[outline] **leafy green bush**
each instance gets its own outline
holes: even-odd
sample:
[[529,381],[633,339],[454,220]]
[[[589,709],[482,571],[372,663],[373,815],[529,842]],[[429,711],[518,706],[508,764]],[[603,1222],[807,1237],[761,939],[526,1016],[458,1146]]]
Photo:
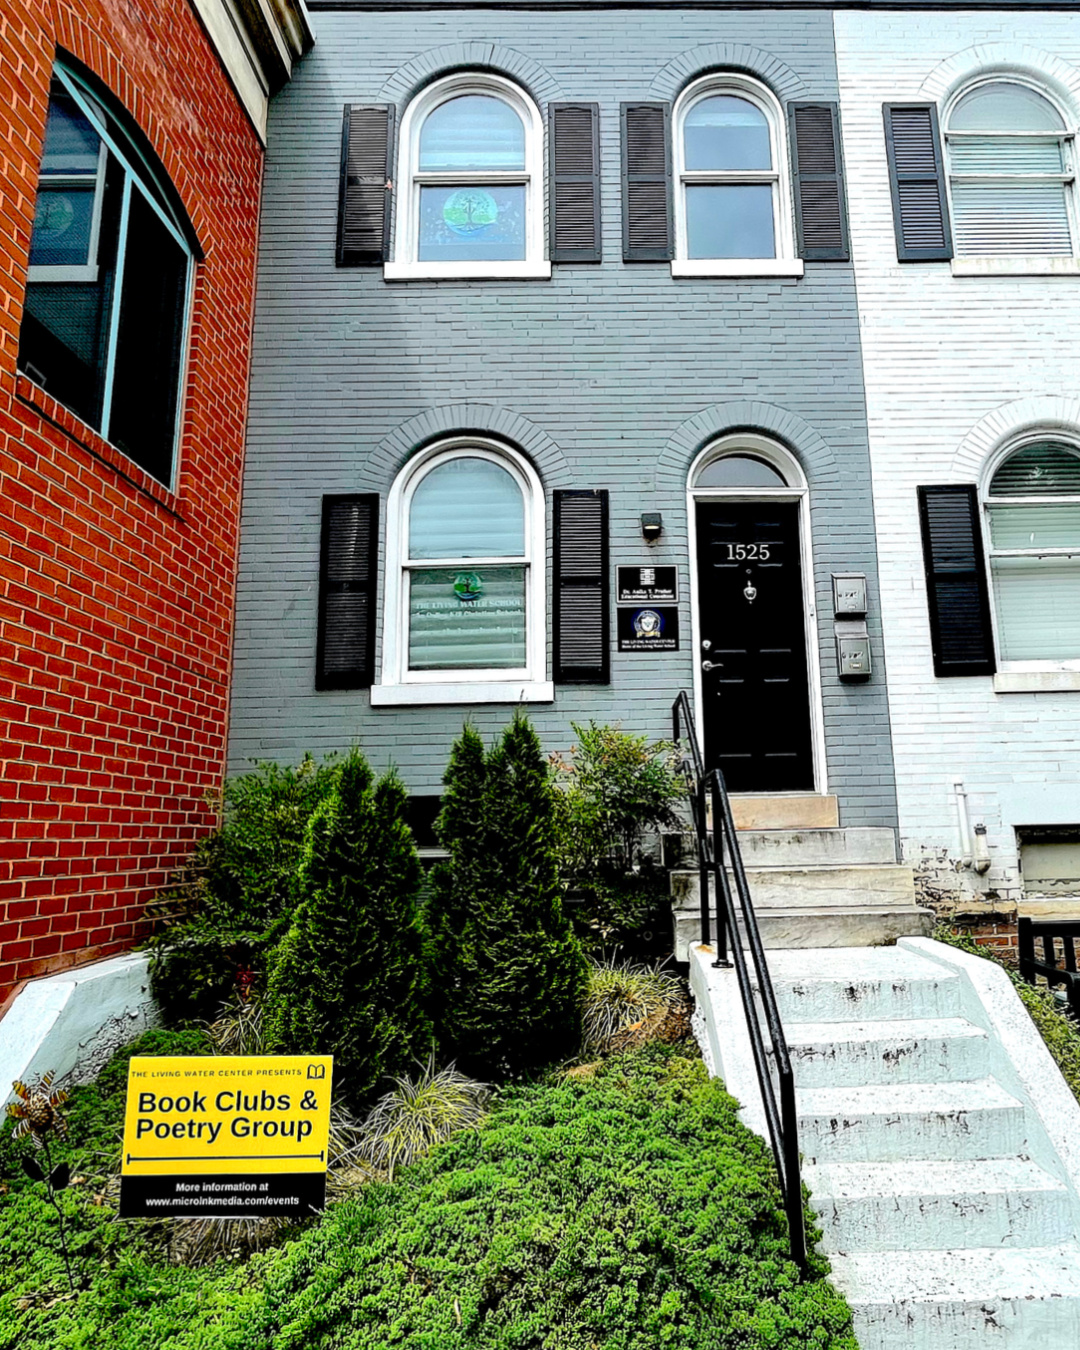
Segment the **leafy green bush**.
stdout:
[[682,982],[673,974],[631,963],[609,960],[590,962],[583,1018],[583,1045],[586,1051],[607,1052],[614,1041],[634,1025],[641,1023],[658,1023],[669,1012],[685,1004],[686,996]]
[[457,1060],[465,1071],[486,1078],[531,1071],[575,1052],[580,1034],[580,1007],[585,977],[583,956],[562,907],[554,838],[554,795],[536,735],[525,717],[517,713],[498,744],[487,754],[477,733],[468,725],[454,746],[444,781],[446,789],[436,828],[450,858],[433,872],[433,1014],[442,1053]]
[[266,763],[225,783],[222,800],[223,819],[220,828],[201,840],[176,887],[163,898],[166,908],[179,906],[180,921],[171,923],[151,946],[152,989],[168,1021],[209,1019],[235,989],[238,973],[248,968],[261,969],[267,952],[289,921],[295,902],[295,878],[302,854],[305,829],[313,812],[335,788],[341,765],[331,757],[319,765],[309,755],[295,768]]
[[558,790],[560,862],[568,873],[589,874],[613,863],[627,870],[638,864],[646,832],[678,828],[682,822],[676,806],[686,801],[686,790],[675,745],[667,740],[649,743],[646,737],[590,721],[587,725],[571,724],[577,740],[568,760],[557,754],[551,757],[553,780]]
[[686,791],[676,747],[669,741],[648,742],[646,737],[625,732],[618,726],[598,726],[594,722],[572,725],[577,738],[568,759],[558,754],[551,756],[551,773],[556,792],[557,839],[561,874],[569,888],[568,897],[578,934],[587,950],[601,952],[614,947],[631,956],[645,960],[670,950],[671,920],[667,873],[644,853],[645,835],[682,827],[679,807],[686,802]]
[[936,940],[991,961],[1005,969],[1073,1094],[1080,1100],[1080,1028],[1054,996],[1052,990],[1044,985],[1032,985],[1023,980],[1015,967],[999,959],[991,949],[976,943],[969,934],[956,931],[941,923],[932,934]]
[[378,1100],[362,1127],[358,1150],[376,1166],[386,1171],[392,1181],[396,1167],[409,1164],[462,1129],[475,1128],[482,1119],[491,1088],[456,1071],[453,1065],[437,1070],[433,1055],[418,1075],[396,1078],[394,1088]]
[[432,1031],[423,1007],[427,978],[424,937],[417,900],[422,875],[415,845],[404,819],[407,797],[402,783],[390,773],[375,784],[370,767],[356,749],[343,762],[337,787],[316,810],[309,823],[297,883],[299,902],[289,931],[272,954],[264,1003],[262,1035],[270,1052],[334,1054],[336,1087],[352,1106],[369,1100],[386,1076],[401,1072],[416,1056],[428,1053]]

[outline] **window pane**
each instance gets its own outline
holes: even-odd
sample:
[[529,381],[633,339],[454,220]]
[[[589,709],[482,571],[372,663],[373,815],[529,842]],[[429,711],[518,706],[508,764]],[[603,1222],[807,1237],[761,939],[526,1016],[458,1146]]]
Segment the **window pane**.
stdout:
[[97,282],[29,282],[26,289],[24,316],[20,333],[19,366],[56,399],[97,430],[101,428],[101,401],[103,393],[116,252],[123,187],[123,172],[114,156],[108,156],[97,255]]
[[409,668],[413,670],[503,668],[524,668],[526,660],[525,566],[508,567],[485,567],[477,571],[464,568],[413,571],[409,576]]
[[779,472],[763,461],[749,456],[729,455],[715,460],[704,468],[698,476],[695,485],[699,487],[782,487],[787,485]]
[[84,266],[92,262],[89,253],[96,192],[96,179],[85,185],[41,183],[37,195],[29,261],[31,266]]
[[686,187],[688,257],[692,259],[748,258],[770,258],[775,256],[772,185],[699,185]]
[[1080,559],[995,558],[991,566],[997,610],[1001,655],[1004,660],[1080,660]]
[[496,97],[480,95],[464,95],[452,99],[434,109],[424,120],[420,136],[419,165],[420,172],[468,170],[523,170],[525,166],[525,130],[520,116],[508,103]]
[[125,256],[109,438],[163,484],[170,482],[178,392],[188,257],[138,190],[132,188]]
[[1008,457],[995,473],[990,486],[990,496],[1059,495],[1080,495],[1080,453],[1071,447],[1053,442],[1039,442],[1025,447]]
[[489,460],[465,456],[447,461],[427,474],[416,488],[410,507],[410,558],[419,558],[524,557],[524,503],[520,488],[509,472]]
[[516,260],[525,259],[525,186],[422,187],[420,193],[420,229],[418,257],[420,261]]
[[684,119],[685,168],[689,170],[767,170],[773,168],[768,120],[759,108],[746,100],[729,95],[721,95],[704,99],[694,105]]
[[97,171],[101,141],[96,131],[63,85],[55,80],[51,91],[41,169],[42,174],[93,174]]
[[1064,130],[1064,124],[1059,114],[1045,98],[1026,86],[1005,82],[999,82],[978,87],[959,100],[948,122],[950,129],[988,131]]
[[990,510],[991,537],[993,546],[1000,549],[1018,549],[1075,547],[1080,551],[1080,505],[1053,505],[1048,502],[1027,506],[992,506]]
[[952,193],[953,221],[958,251],[966,256],[1072,255],[1065,186],[1061,183],[993,184],[954,183]]
[[999,175],[1029,173],[1061,173],[1064,167],[1062,145],[1058,139],[1017,136],[1004,137],[984,136],[973,136],[949,142],[950,167],[954,173],[986,173]]

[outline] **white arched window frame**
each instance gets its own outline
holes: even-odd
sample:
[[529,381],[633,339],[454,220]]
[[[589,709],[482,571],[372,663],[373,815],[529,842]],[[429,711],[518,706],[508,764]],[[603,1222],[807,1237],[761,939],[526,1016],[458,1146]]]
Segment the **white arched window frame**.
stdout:
[[[1056,429],[1030,431],[1007,440],[987,461],[981,486],[984,546],[990,586],[992,619],[999,669],[1007,675],[1075,673],[1068,687],[1077,688],[1080,675],[1080,432],[1069,434]],[[998,474],[1018,453],[1049,443],[1077,456],[1074,490],[1055,492],[1002,491]]]
[[[1075,132],[1076,114],[1056,91],[1027,72],[999,71],[985,74],[958,87],[945,104],[942,117],[947,187],[955,252],[952,269],[955,274],[994,272],[1049,273],[1080,271],[1080,235],[1075,188],[1076,160]],[[984,128],[954,124],[978,120],[960,106],[974,94],[990,93],[994,86],[1015,86],[1042,101],[1048,113],[1047,122],[1059,120],[1060,126]]]
[[[697,527],[697,503],[702,500],[757,501],[768,498],[798,502],[809,693],[816,793],[828,793],[824,727],[821,694],[821,673],[817,628],[808,480],[795,456],[785,447],[769,437],[750,431],[726,434],[707,444],[692,462],[688,477],[687,504],[692,605],[691,623],[695,656],[701,651]],[[747,458],[761,462],[783,481],[717,486],[702,482],[709,468],[720,460],[735,457]],[[700,737],[704,726],[700,660],[693,660],[694,698]]]
[[[554,699],[553,683],[546,677],[547,650],[544,492],[538,474],[526,458],[503,443],[480,437],[462,437],[438,442],[415,455],[396,478],[389,495],[387,513],[386,575],[381,679],[372,689],[372,705],[547,702]],[[517,666],[410,669],[410,587],[415,573],[455,570],[472,573],[499,566],[524,569],[525,636],[523,664]],[[410,510],[417,490],[434,470],[460,459],[479,459],[493,463],[510,475],[522,495],[524,532],[522,553],[496,557],[460,555],[444,558],[410,556]]]
[[[500,75],[464,71],[434,82],[417,95],[404,110],[399,131],[395,200],[394,259],[383,266],[386,279],[487,278],[545,278],[551,275],[551,263],[544,258],[544,147],[543,122],[538,107],[520,86]],[[435,261],[420,259],[420,227],[421,191],[426,187],[484,188],[523,185],[525,200],[524,256],[520,259]],[[521,169],[421,171],[420,163],[420,141],[424,123],[433,112],[454,99],[470,95],[500,99],[521,119],[524,131],[524,155]]]
[[[673,156],[675,187],[675,257],[671,265],[674,276],[803,276],[803,261],[796,256],[792,197],[785,125],[780,105],[765,85],[751,77],[736,73],[712,74],[689,84],[676,101],[673,117]],[[688,213],[688,192],[706,187],[768,187],[771,193],[772,251],[767,257],[694,257]],[[763,116],[769,132],[770,164],[769,168],[689,168],[686,146],[687,117],[705,100],[725,95],[745,101]]]

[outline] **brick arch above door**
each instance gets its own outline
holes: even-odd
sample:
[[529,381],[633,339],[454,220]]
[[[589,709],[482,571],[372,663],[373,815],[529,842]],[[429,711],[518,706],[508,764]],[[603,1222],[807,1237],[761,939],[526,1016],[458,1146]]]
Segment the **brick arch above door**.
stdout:
[[801,417],[777,405],[757,400],[739,400],[704,408],[682,423],[668,441],[657,461],[655,485],[658,490],[678,492],[684,490],[691,462],[707,443],[724,434],[742,430],[752,430],[776,437],[794,453],[802,465],[812,489],[838,481],[839,470],[833,451],[821,436]]

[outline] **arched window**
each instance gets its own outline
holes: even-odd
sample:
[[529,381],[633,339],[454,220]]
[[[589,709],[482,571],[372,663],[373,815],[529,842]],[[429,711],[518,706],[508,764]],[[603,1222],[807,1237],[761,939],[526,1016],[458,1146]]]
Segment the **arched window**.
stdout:
[[401,124],[394,262],[386,266],[387,277],[550,276],[550,265],[543,260],[543,136],[539,111],[522,88],[496,75],[463,73],[433,83],[409,105]]
[[947,113],[946,130],[949,183],[956,253],[961,256],[1072,256],[1075,252],[1075,226],[1072,219],[1073,139],[1061,113],[1044,94],[1027,85],[1008,79],[981,83],[963,93]]
[[1009,662],[1069,663],[1080,670],[1080,444],[1061,440],[1031,439],[1007,453],[992,472],[985,493],[988,543],[1000,661]]
[[52,83],[37,195],[18,367],[161,483],[171,484],[179,418],[179,399],[193,251],[160,169],[115,112],[73,72],[57,66]]
[[430,702],[513,701],[552,697],[545,679],[546,653],[543,492],[534,469],[523,457],[497,442],[471,438],[439,443],[415,456],[393,485],[388,506],[387,591],[382,687],[373,691],[374,702]]
[[674,121],[676,192],[676,275],[716,275],[783,271],[784,260],[793,274],[802,274],[802,262],[795,258],[791,207],[782,117],[777,102],[762,84],[743,75],[710,76],[689,86],[676,103]]

